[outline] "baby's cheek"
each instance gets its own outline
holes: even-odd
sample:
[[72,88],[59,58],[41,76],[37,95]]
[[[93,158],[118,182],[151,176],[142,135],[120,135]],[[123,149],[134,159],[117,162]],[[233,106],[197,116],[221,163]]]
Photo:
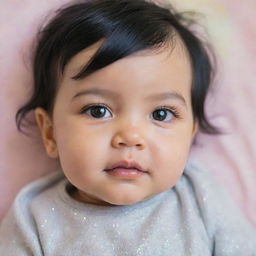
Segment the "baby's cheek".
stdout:
[[184,145],[182,145],[176,144],[175,146],[171,147],[167,150],[162,150],[164,151],[159,150],[155,158],[155,163],[154,174],[160,187],[168,189],[169,188],[175,185],[178,181],[184,170],[187,161],[188,155],[188,147]]

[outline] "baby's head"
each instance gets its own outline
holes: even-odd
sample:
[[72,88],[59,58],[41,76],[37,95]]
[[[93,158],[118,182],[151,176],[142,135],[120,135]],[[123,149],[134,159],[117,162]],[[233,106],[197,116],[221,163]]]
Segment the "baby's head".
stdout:
[[40,129],[47,153],[51,158],[58,158],[65,175],[76,190],[72,196],[80,201],[101,204],[128,205],[147,199],[170,188],[176,184],[183,172],[193,138],[198,128],[212,134],[215,130],[207,120],[204,113],[204,104],[212,74],[212,66],[207,52],[199,39],[184,26],[182,16],[164,8],[142,0],[92,0],[75,4],[60,11],[41,33],[34,60],[34,92],[28,103],[17,112],[17,123],[19,128],[26,114],[31,110],[35,110],[36,121]]

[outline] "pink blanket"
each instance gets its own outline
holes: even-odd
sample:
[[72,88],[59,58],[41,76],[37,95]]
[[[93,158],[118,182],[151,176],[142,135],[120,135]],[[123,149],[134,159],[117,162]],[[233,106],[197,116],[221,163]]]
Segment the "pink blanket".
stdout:
[[[227,135],[213,136],[199,134],[197,143],[192,149],[191,158],[195,158],[213,172],[224,185],[237,203],[252,222],[256,223],[256,127],[256,78],[255,74],[256,68],[255,58],[256,54],[256,21],[255,16],[256,4],[255,0],[246,0],[242,2],[237,0],[196,0],[192,1],[177,0],[173,1],[179,8],[194,9],[207,14],[204,22],[209,30],[209,36],[215,45],[219,58],[219,68],[214,95],[208,98],[207,111],[212,121],[227,131]],[[0,76],[1,80],[0,107],[1,114],[0,123],[1,130],[0,137],[1,142],[0,147],[0,219],[3,217],[20,188],[29,182],[47,173],[59,168],[58,163],[48,158],[45,153],[37,128],[33,132],[33,137],[28,138],[17,132],[15,124],[15,114],[17,109],[26,99],[31,92],[32,80],[30,66],[30,62],[32,39],[40,23],[45,19],[45,15],[69,0],[50,0],[46,1],[18,0],[1,0],[0,5],[0,36],[1,40],[0,55]]]

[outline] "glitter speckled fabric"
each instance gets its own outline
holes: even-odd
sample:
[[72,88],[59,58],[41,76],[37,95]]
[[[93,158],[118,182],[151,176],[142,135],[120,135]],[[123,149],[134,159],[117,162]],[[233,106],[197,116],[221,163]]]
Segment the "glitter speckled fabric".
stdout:
[[67,181],[61,173],[55,173],[31,184],[22,190],[16,199],[14,204],[0,227],[0,255],[11,256],[45,255],[50,256],[74,256],[78,255],[91,256],[141,256],[213,256],[256,256],[256,231],[243,217],[239,211],[220,189],[210,174],[190,163],[176,186],[169,190],[137,204],[130,206],[99,206],[77,202],[70,197],[66,190],[71,188]]

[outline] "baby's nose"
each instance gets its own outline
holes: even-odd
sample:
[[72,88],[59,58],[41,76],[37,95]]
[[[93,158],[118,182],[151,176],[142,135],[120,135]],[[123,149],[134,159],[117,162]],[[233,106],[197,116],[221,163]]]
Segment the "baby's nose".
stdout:
[[142,131],[137,128],[133,127],[127,127],[123,129],[116,132],[113,137],[112,142],[112,146],[116,148],[131,147],[135,147],[141,150],[143,150],[145,147],[145,139],[144,139]]

